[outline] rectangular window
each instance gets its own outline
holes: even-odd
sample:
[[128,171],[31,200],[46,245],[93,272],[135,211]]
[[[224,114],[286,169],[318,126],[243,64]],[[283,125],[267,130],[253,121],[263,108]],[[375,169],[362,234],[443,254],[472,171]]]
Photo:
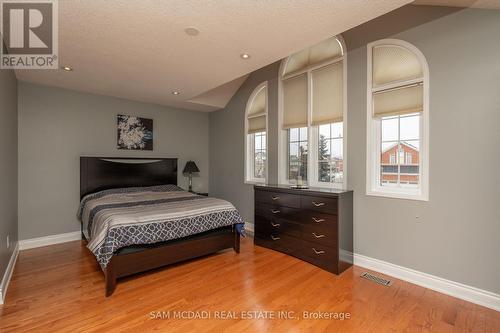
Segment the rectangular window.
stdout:
[[406,154],[405,160],[405,164],[407,165],[411,165],[412,163],[412,153],[408,152]]
[[405,156],[404,153],[405,153],[403,148],[400,145],[399,152],[399,165],[404,164],[405,158],[404,160]]
[[319,125],[318,152],[318,181],[326,183],[336,183],[343,184],[343,175],[344,171],[343,164],[343,121],[334,123]]
[[308,139],[308,127],[302,127],[300,128],[292,128],[288,129],[287,133],[288,139],[288,164],[287,162],[288,170],[288,179],[292,180],[296,180],[300,176],[303,181],[307,181],[307,167]]
[[[381,117],[381,133],[380,180],[380,186],[390,186],[414,188],[418,188],[419,184],[418,162],[420,151],[420,113],[406,115],[385,117]],[[413,160],[412,156],[415,156],[416,167],[411,165]],[[394,161],[396,156],[398,156],[397,161]],[[395,169],[392,165],[396,165]],[[407,168],[410,166],[414,168]]]
[[266,162],[266,132],[259,132],[254,134],[253,135],[254,148],[253,153],[253,161],[254,165],[253,168],[254,174],[254,178],[260,179],[264,179],[266,174],[265,170]]

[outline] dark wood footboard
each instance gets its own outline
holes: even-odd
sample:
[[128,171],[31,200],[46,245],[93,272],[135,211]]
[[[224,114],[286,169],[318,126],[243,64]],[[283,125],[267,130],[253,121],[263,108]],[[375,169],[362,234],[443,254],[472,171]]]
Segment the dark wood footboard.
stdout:
[[211,232],[201,234],[182,239],[166,242],[146,249],[127,251],[114,255],[104,271],[105,279],[105,294],[107,297],[113,294],[116,287],[117,279],[123,277],[171,264],[214,253],[221,250],[227,249],[232,247],[237,254],[240,250],[240,236],[235,227],[230,226],[217,229]]
[[234,241],[233,248],[236,253],[240,253],[240,235],[235,229],[234,234]]

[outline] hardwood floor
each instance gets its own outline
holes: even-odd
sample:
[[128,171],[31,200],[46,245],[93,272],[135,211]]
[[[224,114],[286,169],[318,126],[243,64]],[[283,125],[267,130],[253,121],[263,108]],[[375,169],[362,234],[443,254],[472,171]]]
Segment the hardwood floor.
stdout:
[[[24,251],[20,253],[4,306],[0,306],[0,332],[215,332],[449,332],[500,332],[500,312],[479,306],[395,279],[392,287],[385,287],[359,277],[366,270],[358,267],[351,268],[338,277],[299,260],[271,250],[254,246],[250,237],[242,240],[241,254],[237,255],[232,250],[120,280],[112,297],[104,298],[104,278],[94,258],[80,241]],[[303,318],[303,311],[314,313],[318,311],[349,314],[349,319],[325,319],[313,320]],[[293,319],[248,319],[254,310],[267,311],[256,314],[278,316],[278,311],[294,311]],[[212,318],[196,319],[172,318],[178,314],[208,316]],[[221,319],[214,316],[231,315],[233,310],[238,319]]]

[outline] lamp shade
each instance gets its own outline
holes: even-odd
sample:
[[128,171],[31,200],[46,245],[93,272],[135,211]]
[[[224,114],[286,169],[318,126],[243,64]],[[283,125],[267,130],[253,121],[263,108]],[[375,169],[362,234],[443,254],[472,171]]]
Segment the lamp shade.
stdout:
[[191,173],[200,172],[200,171],[194,161],[188,161],[185,166],[183,170],[183,173]]

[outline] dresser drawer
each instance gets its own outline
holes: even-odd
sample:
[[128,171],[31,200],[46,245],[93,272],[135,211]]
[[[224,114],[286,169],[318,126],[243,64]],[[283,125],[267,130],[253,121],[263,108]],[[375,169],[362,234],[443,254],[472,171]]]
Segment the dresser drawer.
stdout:
[[269,235],[272,234],[277,235],[286,234],[298,237],[300,237],[302,233],[301,225],[299,224],[284,220],[278,219],[272,219],[264,218],[256,215],[255,222],[255,231],[261,233],[265,233]]
[[266,204],[262,203],[257,203],[255,209],[255,214],[266,218],[272,220],[288,220],[292,221],[301,222],[302,220],[302,215],[300,211],[292,208],[275,205]]
[[330,247],[309,242],[302,240],[303,248],[299,253],[294,253],[294,255],[317,266],[327,270],[331,272],[337,273],[338,271],[337,267],[338,263],[338,253],[336,248]]
[[285,248],[283,244],[284,244],[283,240],[280,239],[274,240],[269,237],[257,236],[257,233],[254,239],[254,242],[256,245],[279,251],[281,252],[288,253],[287,249]]
[[283,234],[271,233],[263,231],[259,231],[255,230],[255,236],[254,240],[255,244],[290,254],[292,254],[297,247],[296,242],[299,240],[293,237]]
[[310,226],[302,225],[302,239],[315,244],[319,244],[331,247],[336,247],[338,242],[336,237],[338,237],[336,228],[325,228],[324,226],[318,227],[320,226]]
[[255,218],[255,231],[262,231],[271,232],[273,231],[277,233],[281,233],[285,228],[285,223],[283,222],[276,222],[273,220],[268,219],[257,215]]
[[320,212],[330,214],[338,214],[338,202],[337,198],[331,198],[311,196],[302,195],[300,201],[301,208],[304,209]]
[[256,190],[255,193],[255,200],[258,202],[276,205],[295,208],[300,208],[300,196],[291,194],[275,192],[268,191],[264,191]]
[[284,234],[282,234],[256,229],[254,241],[256,245],[265,247],[285,253],[286,253],[311,263],[314,265],[332,272],[337,273],[337,267],[338,261],[336,249],[328,246],[306,241],[302,239]]
[[327,229],[337,228],[337,222],[338,218],[337,215],[326,214],[312,211],[304,211],[302,216],[301,222],[306,225],[311,226],[315,226],[319,228],[329,228]]

